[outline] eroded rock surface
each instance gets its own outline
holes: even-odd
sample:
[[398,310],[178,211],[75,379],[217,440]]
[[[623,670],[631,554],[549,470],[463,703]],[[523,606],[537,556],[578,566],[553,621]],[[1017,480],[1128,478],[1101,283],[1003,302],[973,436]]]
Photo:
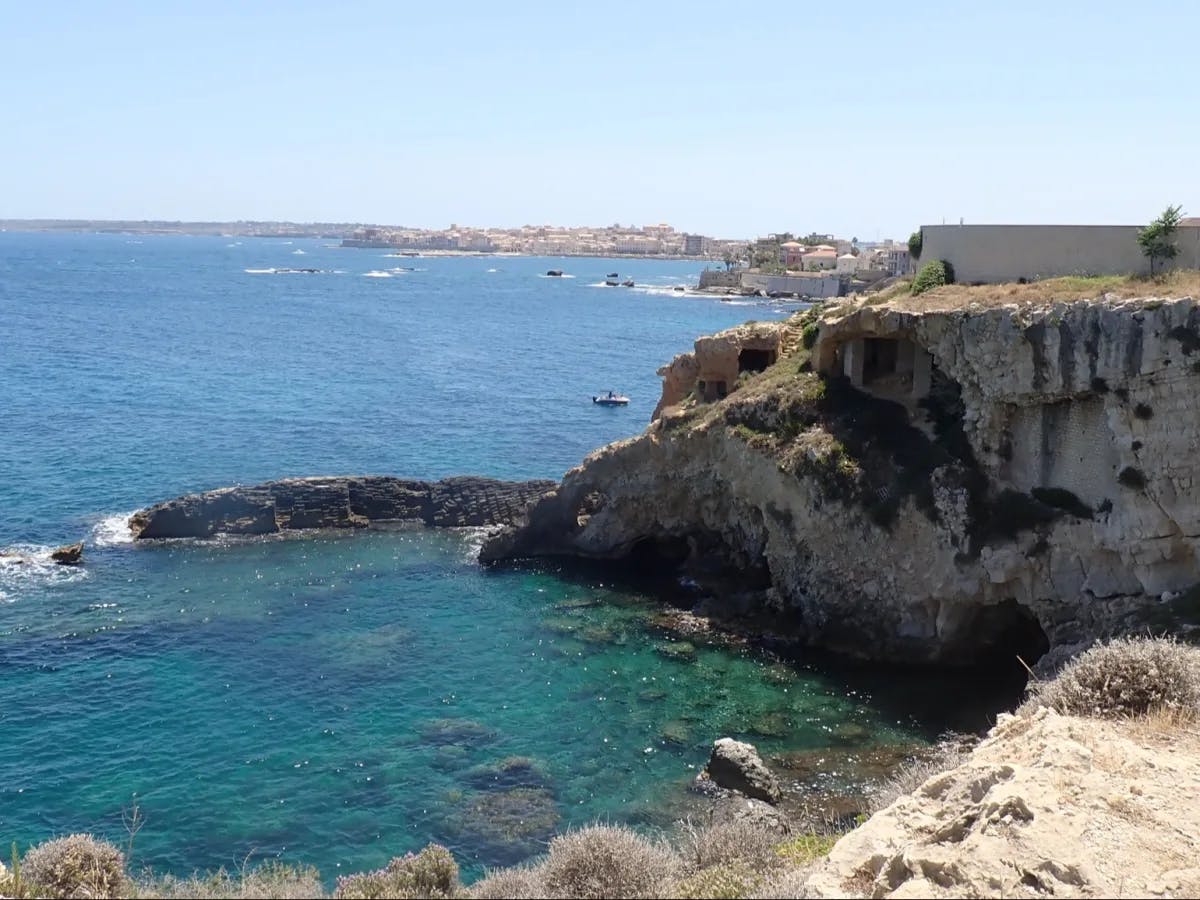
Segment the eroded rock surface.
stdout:
[[509,482],[477,477],[457,477],[429,483],[386,476],[292,478],[248,487],[238,486],[184,496],[140,511],[131,518],[130,526],[137,539],[166,538],[203,538],[217,534],[258,535],[298,529],[362,527],[376,521],[413,521],[440,527],[503,525],[517,520],[532,501],[556,485],[548,481]]
[[1200,739],[1194,729],[1156,721],[1112,722],[1064,717],[1045,709],[1020,716],[1005,716],[962,765],[935,776],[841,839],[807,882],[805,897],[1035,897],[1200,896],[1200,806],[1191,800],[1200,789]]

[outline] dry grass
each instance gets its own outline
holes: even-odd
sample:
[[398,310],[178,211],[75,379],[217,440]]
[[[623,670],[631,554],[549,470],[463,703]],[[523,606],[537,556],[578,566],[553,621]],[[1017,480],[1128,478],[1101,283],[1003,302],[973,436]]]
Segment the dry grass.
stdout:
[[899,309],[917,312],[960,309],[973,306],[1022,305],[1095,299],[1105,294],[1114,294],[1121,299],[1148,297],[1200,297],[1200,270],[1178,270],[1160,277],[1128,276],[1102,276],[1094,277],[1068,276],[1021,284],[1011,283],[973,286],[961,284],[946,285],[916,296],[909,294],[906,287],[897,285],[877,295],[867,297],[866,302],[873,306],[887,304]]
[[704,869],[743,861],[758,870],[780,862],[776,849],[781,837],[776,833],[745,821],[735,820],[706,826],[697,826],[687,822],[682,826],[679,844],[681,853],[687,865],[695,869]]
[[181,879],[170,875],[158,877],[148,876],[136,882],[136,895],[140,898],[162,898],[166,900],[221,900],[226,897],[235,900],[297,900],[326,897],[318,870],[310,867],[294,866],[272,861],[231,874],[222,869],[216,872]]
[[871,789],[868,796],[868,812],[872,815],[889,806],[901,797],[913,792],[928,779],[959,766],[969,754],[959,744],[945,743],[937,746],[933,755],[916,759],[900,767],[890,778]]

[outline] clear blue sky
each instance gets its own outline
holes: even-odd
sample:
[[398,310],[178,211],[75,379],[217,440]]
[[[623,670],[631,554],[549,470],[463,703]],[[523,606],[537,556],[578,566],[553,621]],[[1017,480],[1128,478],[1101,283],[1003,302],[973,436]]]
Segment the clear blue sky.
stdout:
[[860,238],[903,237],[919,224],[945,221],[1140,223],[1175,202],[1200,215],[1200,4],[1185,2],[1028,2],[688,3],[374,2],[0,2],[0,122],[0,216],[377,222],[415,226],[652,223],[725,237],[816,229]]

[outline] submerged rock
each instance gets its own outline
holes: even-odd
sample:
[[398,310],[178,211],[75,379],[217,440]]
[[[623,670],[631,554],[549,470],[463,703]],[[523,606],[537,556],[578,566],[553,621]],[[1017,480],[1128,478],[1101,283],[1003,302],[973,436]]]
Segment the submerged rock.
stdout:
[[692,643],[684,641],[670,641],[655,644],[655,651],[660,655],[672,660],[683,662],[693,662],[696,657],[696,648]]
[[684,746],[691,743],[691,732],[688,726],[684,721],[678,720],[673,720],[666,723],[661,729],[659,733],[661,739],[666,743],[680,746]]
[[762,829],[784,835],[791,833],[792,828],[787,818],[774,806],[762,800],[741,796],[732,796],[716,801],[710,812],[710,824],[746,823]]
[[490,743],[496,739],[497,733],[494,729],[473,720],[460,718],[443,718],[426,722],[421,728],[421,737],[424,742],[436,745],[458,745],[463,747],[480,745]]
[[444,828],[454,840],[476,847],[481,858],[489,865],[512,865],[544,851],[547,843],[557,830],[561,819],[554,797],[547,789],[523,788],[483,793],[469,798],[449,812],[443,824]]
[[780,785],[773,774],[767,768],[753,745],[728,738],[715,740],[709,761],[701,777],[706,776],[718,786],[773,804],[778,803],[782,796]]
[[466,783],[480,790],[510,790],[516,788],[536,788],[552,791],[552,780],[540,762],[529,757],[512,756],[493,762],[473,767],[460,776]]

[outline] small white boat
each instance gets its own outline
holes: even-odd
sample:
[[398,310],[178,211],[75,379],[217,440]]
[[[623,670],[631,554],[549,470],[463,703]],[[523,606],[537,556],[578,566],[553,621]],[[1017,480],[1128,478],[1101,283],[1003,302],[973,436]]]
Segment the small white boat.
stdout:
[[630,398],[626,396],[618,394],[610,390],[606,395],[593,396],[592,400],[594,404],[605,406],[623,406],[628,404]]

